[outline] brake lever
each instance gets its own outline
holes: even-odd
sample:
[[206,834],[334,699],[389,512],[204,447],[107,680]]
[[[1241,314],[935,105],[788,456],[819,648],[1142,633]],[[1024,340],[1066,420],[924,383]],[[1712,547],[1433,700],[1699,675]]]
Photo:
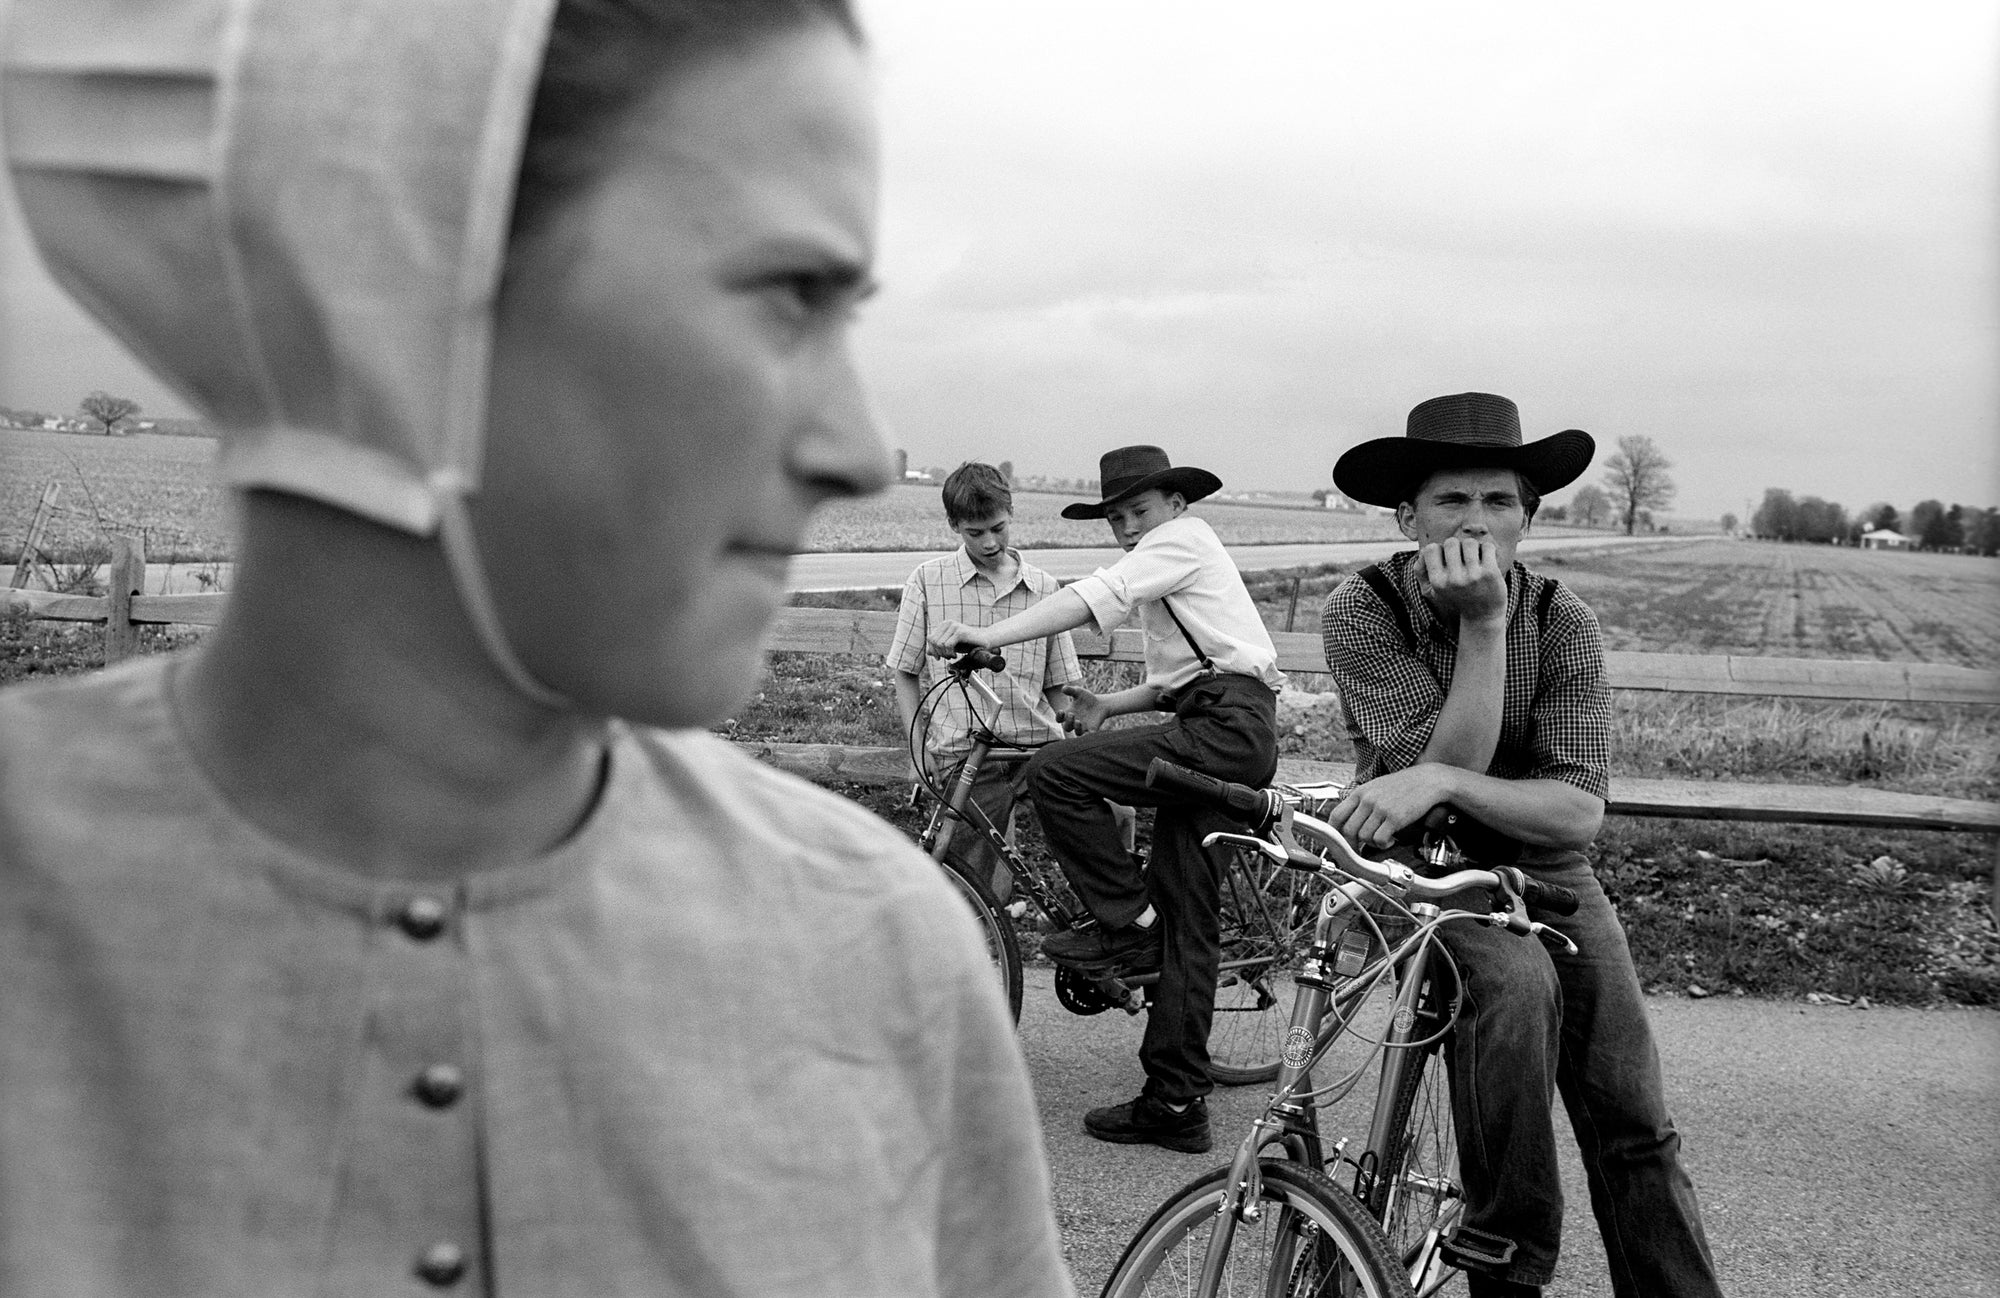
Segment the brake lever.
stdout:
[[1529,932],[1540,939],[1545,943],[1567,955],[1574,956],[1579,953],[1578,947],[1566,934],[1539,921],[1529,921]]
[[1284,847],[1259,837],[1245,834],[1219,831],[1206,835],[1202,840],[1202,847],[1208,848],[1220,843],[1228,843],[1239,847],[1254,849],[1280,865],[1287,863],[1288,855]]

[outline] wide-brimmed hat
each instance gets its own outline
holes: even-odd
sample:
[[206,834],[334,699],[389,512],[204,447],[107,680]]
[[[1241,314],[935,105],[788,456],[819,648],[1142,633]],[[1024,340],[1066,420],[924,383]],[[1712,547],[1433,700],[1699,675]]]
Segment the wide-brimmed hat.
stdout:
[[1587,433],[1573,428],[1524,445],[1516,403],[1498,395],[1472,392],[1438,397],[1423,402],[1410,410],[1405,436],[1373,439],[1343,453],[1331,472],[1336,485],[1349,499],[1393,508],[1407,500],[1426,478],[1441,469],[1494,467],[1517,470],[1543,495],[1574,482],[1588,467],[1594,452],[1594,439]]
[[1167,453],[1157,446],[1138,445],[1118,448],[1104,454],[1100,461],[1100,500],[1096,502],[1077,502],[1063,508],[1062,517],[1075,520],[1105,518],[1108,507],[1120,500],[1150,488],[1179,493],[1190,503],[1214,493],[1223,484],[1215,475],[1199,468],[1171,466]]

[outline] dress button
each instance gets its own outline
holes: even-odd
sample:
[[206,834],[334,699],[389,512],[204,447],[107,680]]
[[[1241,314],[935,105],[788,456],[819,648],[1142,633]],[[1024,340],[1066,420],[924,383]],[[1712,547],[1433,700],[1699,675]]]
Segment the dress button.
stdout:
[[412,898],[406,903],[398,919],[399,926],[412,939],[422,942],[430,941],[443,932],[448,911],[444,902],[434,897],[421,895]]
[[417,1099],[426,1106],[435,1109],[447,1108],[456,1102],[463,1094],[465,1083],[463,1071],[454,1065],[442,1063],[425,1067],[413,1081],[412,1090]]
[[463,1249],[450,1241],[441,1241],[431,1245],[420,1254],[415,1267],[415,1273],[428,1284],[440,1288],[449,1287],[462,1278],[467,1268],[467,1259]]

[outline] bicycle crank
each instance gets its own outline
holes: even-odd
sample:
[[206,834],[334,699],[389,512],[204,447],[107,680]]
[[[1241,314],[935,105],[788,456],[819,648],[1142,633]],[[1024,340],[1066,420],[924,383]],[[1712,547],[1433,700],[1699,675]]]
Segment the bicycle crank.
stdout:
[[1066,1010],[1081,1016],[1095,1015],[1116,1007],[1136,1015],[1144,1006],[1143,990],[1128,985],[1116,977],[1091,975],[1058,965],[1055,978],[1055,990],[1059,1001]]

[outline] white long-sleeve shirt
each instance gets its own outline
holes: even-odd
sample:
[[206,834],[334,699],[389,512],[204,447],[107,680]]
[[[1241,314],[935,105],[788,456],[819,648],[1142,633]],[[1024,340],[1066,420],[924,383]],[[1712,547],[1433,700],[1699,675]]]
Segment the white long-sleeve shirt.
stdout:
[[1134,548],[1115,563],[1075,582],[1070,588],[1084,600],[1100,633],[1108,633],[1138,607],[1145,636],[1146,683],[1168,692],[1180,690],[1201,673],[1201,663],[1161,601],[1170,599],[1173,612],[1219,671],[1255,677],[1276,691],[1285,681],[1276,664],[1276,650],[1235,565],[1207,521],[1185,513],[1147,532]]

